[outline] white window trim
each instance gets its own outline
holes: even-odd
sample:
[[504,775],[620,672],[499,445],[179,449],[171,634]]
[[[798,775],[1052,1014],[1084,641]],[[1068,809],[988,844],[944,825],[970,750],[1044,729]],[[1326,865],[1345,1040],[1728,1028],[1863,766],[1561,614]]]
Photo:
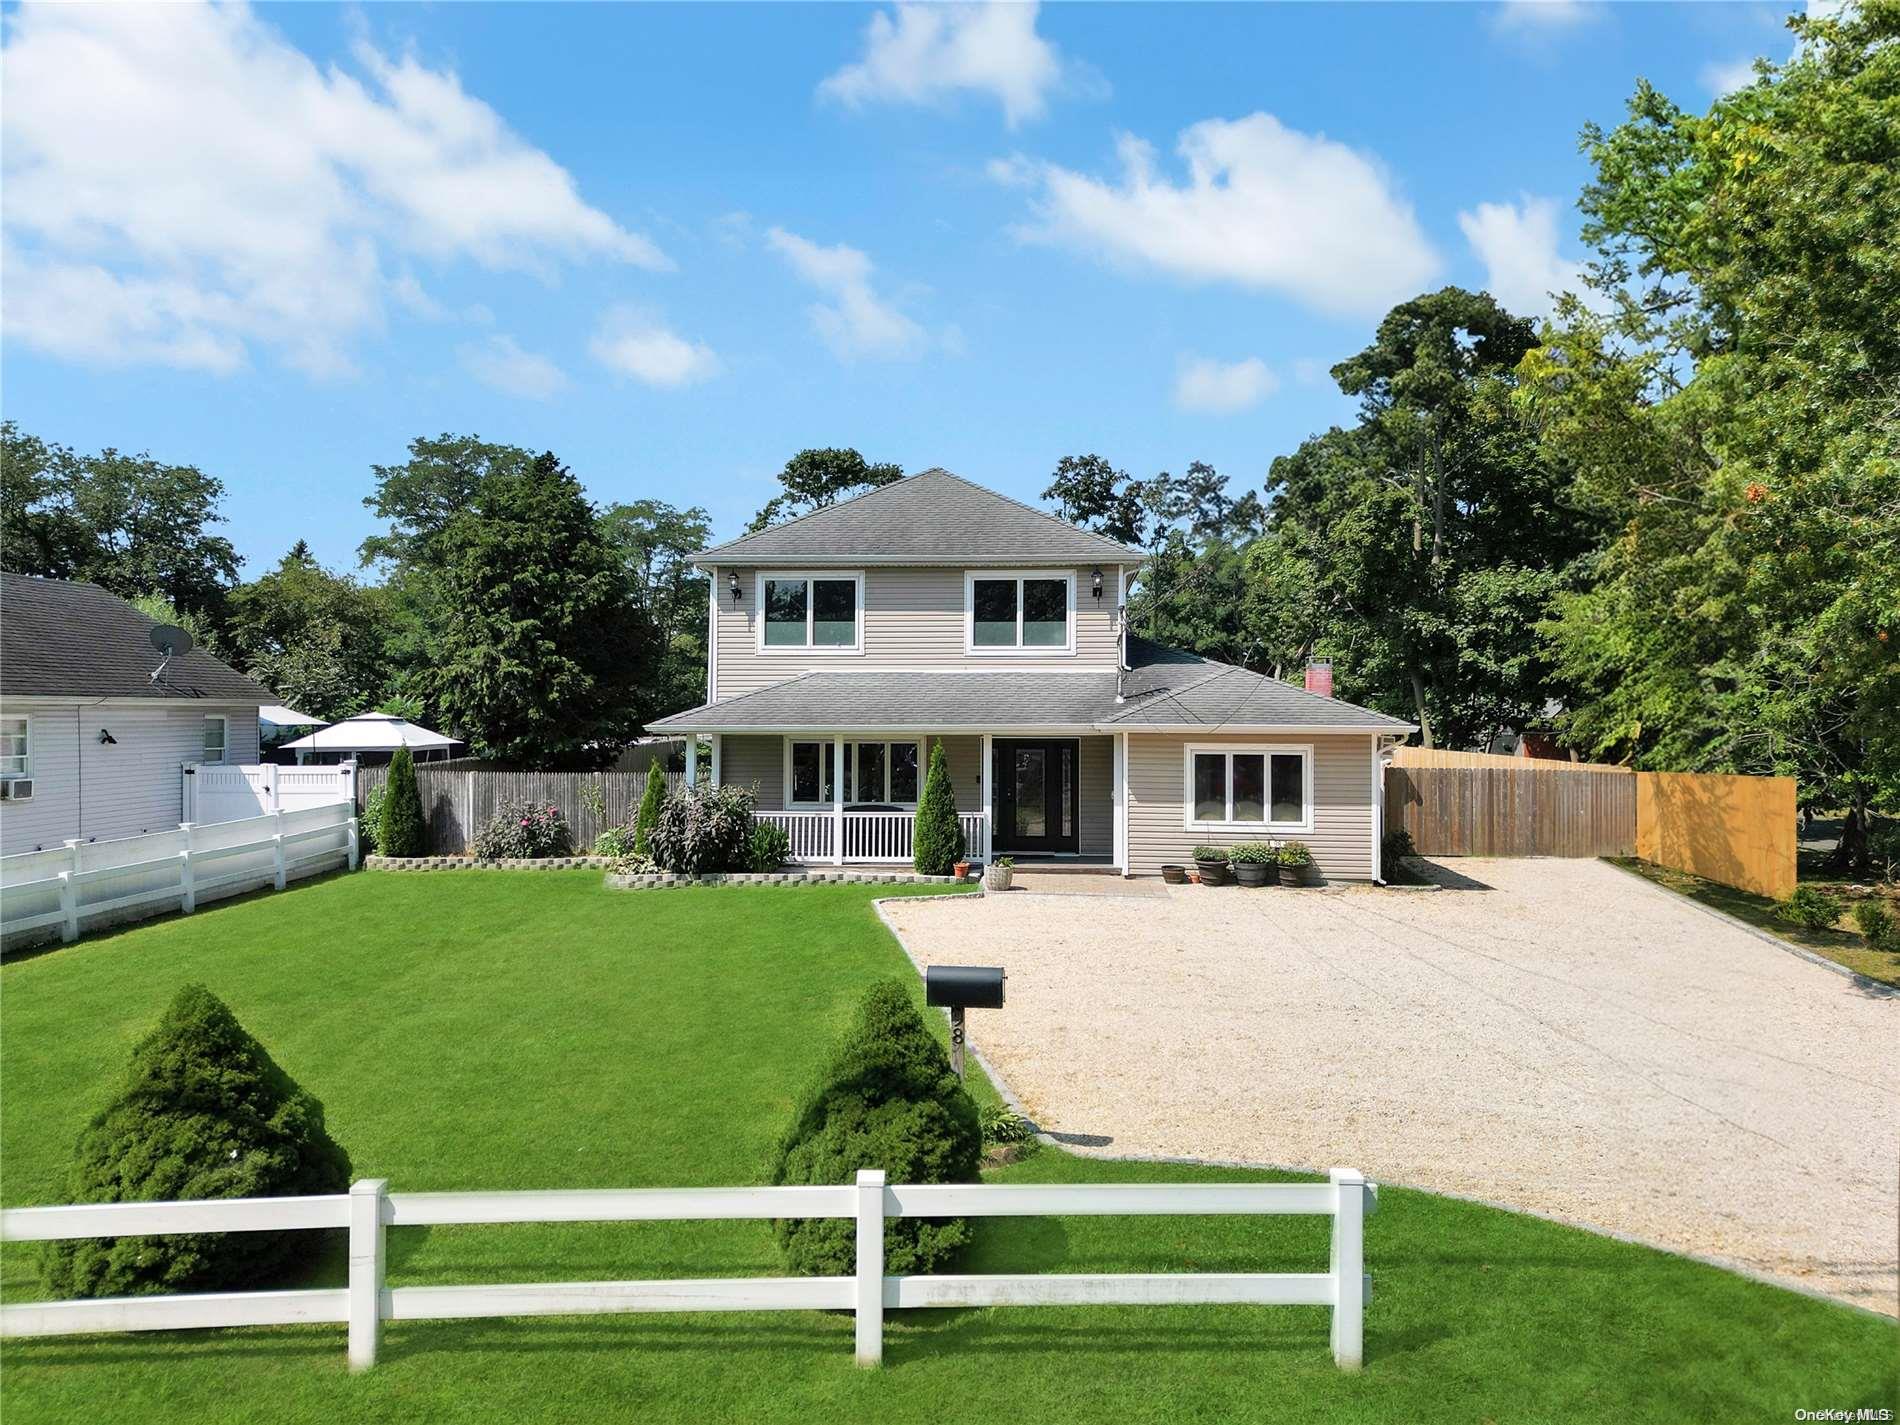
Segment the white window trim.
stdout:
[[[1257,836],[1311,834],[1315,829],[1314,748],[1312,744],[1266,743],[1188,743],[1183,746],[1183,826],[1186,830],[1231,833],[1250,832]],[[1233,788],[1230,761],[1226,779],[1227,818],[1220,820],[1202,820],[1195,817],[1194,763],[1196,755],[1234,754],[1299,755],[1302,759],[1302,803],[1305,815],[1299,822],[1237,821],[1231,819]],[[1271,816],[1271,762],[1266,767],[1266,809]]]
[[[1074,570],[1048,569],[984,570],[965,570],[964,613],[965,653],[970,657],[1027,658],[1073,656],[1075,652],[1077,617],[1077,576]],[[974,584],[979,580],[1014,580],[1018,582],[1017,605],[1017,646],[978,646],[974,639]],[[1025,610],[1020,581],[1026,580],[1063,580],[1066,587],[1066,642],[1061,645],[1024,646],[1022,642]]]
[[[761,656],[862,656],[865,624],[864,573],[860,570],[824,570],[762,569],[755,572],[756,648]],[[853,644],[836,646],[817,646],[812,643],[815,599],[809,585],[812,580],[851,581],[855,586],[855,635]],[[767,581],[803,580],[808,582],[806,625],[807,642],[803,645],[768,645],[766,641],[766,605],[764,586]]]
[[[884,761],[884,791],[888,794],[873,800],[905,810],[915,811],[918,800],[899,801],[889,796],[893,764],[888,748],[895,745],[911,744],[918,748],[917,776],[919,798],[927,772],[923,737],[864,737],[843,735],[848,770],[855,775],[855,747],[859,744],[881,744],[887,749]],[[783,739],[783,806],[789,810],[828,808],[834,804],[830,799],[808,801],[794,799],[793,750],[795,744],[806,743],[829,748],[834,740],[829,734],[808,736],[788,736]],[[858,801],[855,785],[846,785],[844,803],[848,805]]]
[[20,720],[24,725],[25,733],[25,769],[16,773],[0,770],[0,780],[31,780],[33,776],[33,742],[33,715],[7,713],[0,721]]
[[[224,715],[209,714],[204,716],[204,723],[216,721],[221,725],[221,754],[215,762],[206,762],[201,758],[201,765],[229,765],[230,754],[229,727],[229,717]],[[203,740],[201,731],[201,755],[203,750]]]

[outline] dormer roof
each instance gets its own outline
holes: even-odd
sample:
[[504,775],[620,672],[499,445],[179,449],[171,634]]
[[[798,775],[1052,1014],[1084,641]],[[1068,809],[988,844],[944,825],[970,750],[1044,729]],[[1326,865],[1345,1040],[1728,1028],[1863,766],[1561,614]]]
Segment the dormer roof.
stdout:
[[807,567],[913,566],[1008,567],[1102,564],[1135,565],[1145,560],[1145,552],[1082,529],[942,469],[930,469],[768,529],[700,551],[692,560],[699,565],[773,565]]

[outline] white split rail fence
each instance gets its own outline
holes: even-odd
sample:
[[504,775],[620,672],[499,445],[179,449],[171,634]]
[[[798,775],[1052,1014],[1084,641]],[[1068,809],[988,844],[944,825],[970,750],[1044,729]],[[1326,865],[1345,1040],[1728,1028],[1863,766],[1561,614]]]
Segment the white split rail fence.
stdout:
[[[856,1361],[869,1367],[881,1363],[885,1310],[961,1306],[1235,1304],[1326,1306],[1331,1309],[1331,1348],[1338,1367],[1356,1371],[1363,1359],[1363,1312],[1370,1291],[1363,1260],[1363,1219],[1376,1205],[1376,1190],[1357,1170],[1335,1169],[1325,1184],[887,1185],[881,1171],[861,1171],[853,1185],[468,1193],[390,1193],[384,1180],[358,1181],[347,1194],[309,1197],[35,1207],[0,1210],[0,1241],[21,1241],[238,1231],[348,1229],[348,1280],[342,1288],[0,1304],[0,1338],[298,1323],[346,1324],[350,1367],[359,1371],[375,1364],[382,1322],[645,1312],[831,1310],[854,1312]],[[390,1226],[784,1218],[856,1219],[856,1270],[852,1276],[588,1282],[390,1288],[385,1281],[385,1237]],[[1095,1215],[1232,1215],[1325,1215],[1333,1218],[1330,1270],[1314,1273],[884,1275],[884,1225],[893,1218]]]

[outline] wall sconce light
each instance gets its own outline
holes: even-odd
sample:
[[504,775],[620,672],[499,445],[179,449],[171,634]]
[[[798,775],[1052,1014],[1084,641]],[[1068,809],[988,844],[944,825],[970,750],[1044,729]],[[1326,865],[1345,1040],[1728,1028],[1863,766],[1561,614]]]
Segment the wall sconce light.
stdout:
[[729,575],[729,586],[732,598],[735,604],[741,600],[742,594],[740,579],[735,571]]
[[1104,581],[1102,571],[1098,566],[1092,570],[1092,593],[1094,598],[1099,601],[1103,597]]
[[116,745],[116,740],[108,729],[102,728],[99,731],[97,741],[102,745]]

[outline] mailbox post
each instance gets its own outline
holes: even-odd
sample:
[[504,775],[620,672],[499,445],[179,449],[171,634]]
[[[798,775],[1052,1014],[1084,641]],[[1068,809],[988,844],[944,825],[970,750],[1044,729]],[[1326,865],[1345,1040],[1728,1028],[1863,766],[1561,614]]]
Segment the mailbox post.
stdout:
[[965,1013],[966,1008],[1003,1008],[1005,972],[1002,967],[964,966],[929,966],[926,971],[926,998],[928,1006],[949,1008],[951,1018],[951,1055],[953,1067],[960,1080],[964,1075]]

